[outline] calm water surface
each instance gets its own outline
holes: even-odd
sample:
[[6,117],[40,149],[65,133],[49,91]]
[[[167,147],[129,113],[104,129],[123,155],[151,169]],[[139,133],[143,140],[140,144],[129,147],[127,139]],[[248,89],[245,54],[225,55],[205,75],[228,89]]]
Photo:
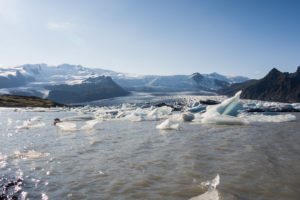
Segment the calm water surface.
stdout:
[[[23,181],[19,188],[13,187],[5,192],[22,199],[154,199],[164,199],[175,200],[187,199],[205,192],[199,183],[214,178],[219,172],[221,180],[218,189],[221,199],[254,199],[258,200],[273,199],[300,199],[300,115],[296,114],[297,122],[271,123],[254,123],[244,126],[224,126],[183,123],[180,131],[173,130],[167,131],[156,130],[155,126],[162,122],[156,121],[133,122],[118,120],[112,120],[101,122],[95,131],[83,131],[63,132],[53,125],[53,119],[57,117],[61,118],[76,115],[71,112],[14,112],[10,109],[1,110],[0,117],[0,192],[9,181],[17,181],[20,177]],[[45,126],[31,129],[15,129],[16,126],[35,116],[40,116]]]

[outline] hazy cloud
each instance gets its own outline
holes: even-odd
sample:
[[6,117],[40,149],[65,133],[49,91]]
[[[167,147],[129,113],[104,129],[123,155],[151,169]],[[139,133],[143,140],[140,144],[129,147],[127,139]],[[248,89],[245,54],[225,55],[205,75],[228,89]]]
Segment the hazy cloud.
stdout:
[[47,24],[47,28],[50,30],[55,31],[64,31],[69,30],[73,28],[73,24],[69,22],[50,22]]

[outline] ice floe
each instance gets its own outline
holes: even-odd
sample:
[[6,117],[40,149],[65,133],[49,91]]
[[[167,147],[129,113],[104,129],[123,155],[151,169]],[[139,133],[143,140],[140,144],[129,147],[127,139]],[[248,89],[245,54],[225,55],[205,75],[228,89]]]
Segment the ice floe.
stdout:
[[179,124],[178,123],[172,124],[169,119],[168,119],[164,121],[160,124],[156,126],[157,129],[164,130],[180,130],[181,128]]
[[38,123],[33,124],[31,120],[27,120],[23,122],[23,125],[17,126],[14,128],[19,129],[29,129],[40,128],[45,126],[45,123],[44,122]]
[[86,121],[84,125],[80,127],[78,127],[76,123],[66,122],[62,122],[56,123],[56,127],[57,126],[59,127],[61,131],[66,132],[70,132],[82,130],[91,130],[95,129],[95,127],[99,122],[100,124],[100,121],[96,119],[94,120],[92,120]]
[[82,130],[90,130],[94,129],[97,124],[101,122],[97,120],[90,120],[85,122],[87,123],[80,128]]
[[238,116],[241,118],[243,118],[248,121],[247,122],[251,123],[252,122],[258,122],[262,123],[267,122],[272,122],[276,123],[283,122],[295,121],[296,120],[296,116],[291,114],[277,114],[273,115],[257,114],[242,114]]
[[61,131],[68,132],[70,132],[80,130],[76,127],[78,126],[74,123],[68,122],[62,122],[58,123],[55,125],[59,127]]

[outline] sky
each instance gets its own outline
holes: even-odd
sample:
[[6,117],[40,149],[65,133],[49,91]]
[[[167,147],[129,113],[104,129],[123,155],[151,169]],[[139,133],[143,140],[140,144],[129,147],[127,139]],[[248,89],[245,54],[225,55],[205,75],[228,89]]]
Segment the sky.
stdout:
[[270,70],[275,67],[281,71],[293,73],[300,64],[300,1],[294,0],[133,0],[0,0],[0,67],[42,63],[50,65],[57,65],[65,63],[80,65],[93,68],[100,68],[123,72],[138,74],[153,74],[164,75],[202,73],[210,73],[215,72],[227,75],[241,75],[253,78],[261,78]]

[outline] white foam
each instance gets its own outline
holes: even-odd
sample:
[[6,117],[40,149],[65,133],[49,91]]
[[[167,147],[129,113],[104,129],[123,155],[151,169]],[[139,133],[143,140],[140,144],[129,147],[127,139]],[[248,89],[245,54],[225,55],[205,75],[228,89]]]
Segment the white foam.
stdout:
[[176,124],[171,124],[169,119],[166,120],[160,124],[156,126],[157,129],[164,130],[179,130],[181,128],[179,124],[178,123]]

